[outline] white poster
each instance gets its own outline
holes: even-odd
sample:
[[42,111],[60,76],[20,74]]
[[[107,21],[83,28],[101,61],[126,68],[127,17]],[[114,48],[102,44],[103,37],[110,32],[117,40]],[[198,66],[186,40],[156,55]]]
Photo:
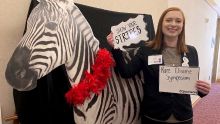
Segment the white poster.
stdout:
[[130,46],[132,44],[136,44],[140,42],[142,40],[146,41],[150,38],[147,37],[147,30],[145,28],[147,24],[143,21],[144,17],[143,15],[138,15],[136,18],[132,18],[126,21],[127,22],[121,22],[120,24],[111,27],[111,31],[113,32],[114,46],[115,49],[119,49],[118,48],[124,51],[126,50],[122,47],[124,46]]
[[196,68],[188,67],[182,67],[164,66],[160,66],[159,73],[159,91],[162,92],[176,93],[183,94],[190,94],[194,95],[198,93],[197,92],[195,85],[197,80],[198,80],[199,76],[199,68],[195,67]]

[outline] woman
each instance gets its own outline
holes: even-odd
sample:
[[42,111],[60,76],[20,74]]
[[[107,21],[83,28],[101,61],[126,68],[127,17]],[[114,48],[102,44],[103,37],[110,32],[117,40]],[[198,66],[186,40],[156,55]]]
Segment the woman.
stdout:
[[[142,70],[144,74],[144,99],[142,105],[142,124],[158,124],[171,123],[188,124],[192,124],[193,120],[193,115],[191,102],[190,95],[184,94],[169,93],[159,92],[159,65],[178,66],[198,66],[198,57],[196,49],[192,46],[186,45],[185,42],[185,20],[183,12],[179,8],[171,7],[164,11],[161,16],[159,22],[157,30],[155,39],[149,42],[144,46],[139,49],[137,54],[134,56],[130,62],[126,64],[123,58],[122,54],[120,50],[113,50],[112,52],[118,68],[120,75],[125,78],[130,78]],[[210,85],[206,82],[198,80],[196,84],[196,87],[198,91],[198,96],[202,97],[208,94],[210,89]],[[158,60],[158,55],[162,55],[162,63],[149,63],[150,59],[154,58]],[[112,37],[111,33],[107,38],[109,43],[112,47],[114,46]]]

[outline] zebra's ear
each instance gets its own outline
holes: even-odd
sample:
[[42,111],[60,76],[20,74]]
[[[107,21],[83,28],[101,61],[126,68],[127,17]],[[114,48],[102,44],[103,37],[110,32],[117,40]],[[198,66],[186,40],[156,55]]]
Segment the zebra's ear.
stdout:
[[56,31],[57,30],[57,26],[58,24],[57,23],[53,21],[50,21],[46,23],[45,26],[45,31],[47,32],[50,31],[48,32],[52,31]]

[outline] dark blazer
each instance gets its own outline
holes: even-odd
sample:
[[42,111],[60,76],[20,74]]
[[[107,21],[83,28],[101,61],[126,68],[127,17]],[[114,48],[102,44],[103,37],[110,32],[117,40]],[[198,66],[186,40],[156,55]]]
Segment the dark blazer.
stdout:
[[[192,118],[193,114],[192,110],[192,106],[191,102],[190,95],[181,94],[169,93],[163,93],[159,92],[159,66],[164,64],[165,63],[154,65],[148,65],[148,56],[153,55],[157,55],[161,54],[161,51],[151,49],[151,48],[144,46],[139,49],[138,53],[134,56],[130,62],[126,64],[124,60],[121,58],[123,58],[122,54],[120,50],[113,50],[113,55],[116,62],[116,66],[120,73],[122,77],[126,78],[130,78],[131,77],[142,70],[144,75],[144,98],[142,106],[143,114],[149,117],[160,120],[167,120],[172,113],[178,120],[186,120]],[[198,61],[198,57],[196,49],[192,46],[187,46],[189,51],[186,55],[189,61],[189,66],[193,66],[198,67],[199,63]],[[181,58],[185,55],[182,53]],[[200,93],[199,94],[200,96],[204,96]]]

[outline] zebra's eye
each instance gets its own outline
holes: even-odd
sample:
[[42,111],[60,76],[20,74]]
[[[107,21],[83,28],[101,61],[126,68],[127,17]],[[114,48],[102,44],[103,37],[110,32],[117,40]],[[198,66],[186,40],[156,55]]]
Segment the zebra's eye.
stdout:
[[55,22],[48,22],[45,24],[45,28],[49,29],[50,30],[56,30],[57,26],[57,23]]

